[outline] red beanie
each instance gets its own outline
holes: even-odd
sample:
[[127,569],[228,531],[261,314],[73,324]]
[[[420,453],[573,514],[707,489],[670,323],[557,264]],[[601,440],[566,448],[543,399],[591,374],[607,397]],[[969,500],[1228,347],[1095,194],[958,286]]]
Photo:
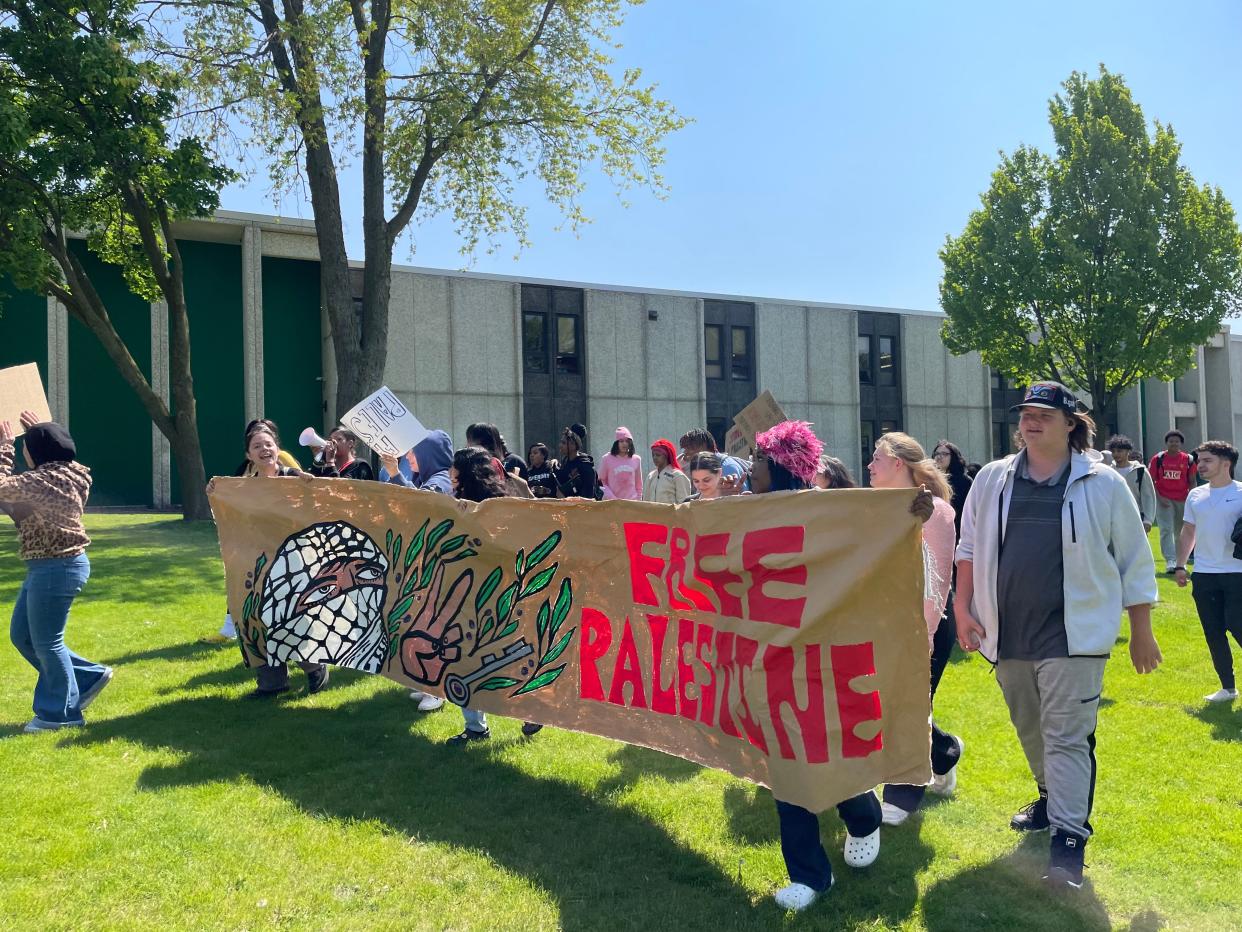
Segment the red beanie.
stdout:
[[651,446],[652,451],[659,450],[664,453],[668,461],[669,465],[678,471],[683,471],[679,463],[675,447],[669,439],[661,438],[653,443]]

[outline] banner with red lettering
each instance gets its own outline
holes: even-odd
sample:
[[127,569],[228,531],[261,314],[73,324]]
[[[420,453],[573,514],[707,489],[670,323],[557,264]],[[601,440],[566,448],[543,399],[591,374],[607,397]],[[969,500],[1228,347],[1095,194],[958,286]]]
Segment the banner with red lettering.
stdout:
[[874,490],[810,491],[741,496],[673,507],[656,503],[497,499],[479,505],[375,482],[217,479],[211,498],[226,568],[229,609],[238,626],[247,663],[299,661],[325,662],[379,674],[465,707],[603,736],[667,752],[769,787],[778,798],[818,811],[882,782],[924,783],[930,778],[927,638],[922,612],[923,578],[919,524],[909,512],[912,492]]

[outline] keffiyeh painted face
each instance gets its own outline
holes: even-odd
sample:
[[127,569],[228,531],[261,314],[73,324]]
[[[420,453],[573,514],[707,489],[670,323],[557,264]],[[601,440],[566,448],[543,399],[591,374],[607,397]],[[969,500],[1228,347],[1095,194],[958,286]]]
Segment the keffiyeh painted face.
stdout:
[[288,538],[277,552],[264,584],[259,616],[267,630],[268,662],[296,661],[330,663],[377,674],[387,657],[389,642],[383,619],[388,561],[373,540],[362,531],[341,521],[313,525]]

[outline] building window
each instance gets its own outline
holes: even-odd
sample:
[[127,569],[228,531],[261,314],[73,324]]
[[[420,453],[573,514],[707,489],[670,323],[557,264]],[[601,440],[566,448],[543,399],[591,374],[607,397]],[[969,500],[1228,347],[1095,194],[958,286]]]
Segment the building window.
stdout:
[[706,324],[704,335],[705,359],[705,378],[710,379],[723,379],[722,345],[723,341],[723,326],[714,324]]
[[578,332],[579,320],[578,316],[559,314],[557,318],[557,342],[556,365],[557,372],[563,374],[576,374],[580,373],[579,345]]
[[731,338],[732,342],[731,363],[732,379],[745,381],[751,379],[752,363],[750,333],[750,327],[731,327]]
[[541,313],[524,312],[523,317],[523,337],[524,365],[527,372],[538,374],[548,373],[547,316]]
[[860,384],[867,385],[874,384],[872,362],[872,337],[868,335],[859,335],[857,339],[857,347],[859,380]]
[[727,419],[709,417],[707,420],[707,429],[714,437],[720,450],[724,450],[726,435],[731,425],[731,421]]
[[896,361],[895,338],[891,336],[879,336],[878,341],[879,348],[878,373],[878,379],[877,384],[881,386],[896,386]]

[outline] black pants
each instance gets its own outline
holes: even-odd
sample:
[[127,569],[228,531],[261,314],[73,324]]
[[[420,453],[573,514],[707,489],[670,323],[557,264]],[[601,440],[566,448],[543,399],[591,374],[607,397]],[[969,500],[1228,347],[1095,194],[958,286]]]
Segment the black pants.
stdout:
[[[255,668],[256,672],[257,688],[259,692],[275,692],[282,691],[289,686],[288,664],[283,663],[259,665]],[[323,669],[324,664],[299,662],[298,665],[307,675]]]
[[[802,807],[777,800],[776,805],[780,822],[781,846],[790,880],[822,892],[831,886],[833,874],[830,862],[820,839],[820,829],[817,815]],[[836,808],[850,835],[864,838],[880,827],[882,820],[881,807],[873,791],[869,791],[839,803]]]
[[[956,638],[956,623],[952,591],[946,603],[946,610],[934,635],[930,663],[930,688],[933,701],[940,681],[949,661]],[[942,729],[933,720],[931,734],[931,761],[933,773],[940,775],[946,774],[955,766],[960,758],[961,748],[957,738]],[[910,812],[917,810],[926,792],[926,786],[886,784],[883,791],[884,801]]]
[[1233,657],[1228,640],[1229,633],[1242,648],[1242,573],[1206,573],[1197,571],[1192,576],[1193,596],[1215,671],[1224,689],[1235,689]]

